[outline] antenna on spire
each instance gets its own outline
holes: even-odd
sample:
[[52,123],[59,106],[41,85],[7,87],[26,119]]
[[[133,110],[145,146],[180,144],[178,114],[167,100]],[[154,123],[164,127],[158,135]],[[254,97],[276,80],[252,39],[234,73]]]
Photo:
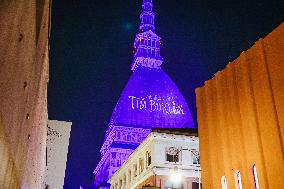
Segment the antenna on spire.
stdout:
[[136,68],[140,66],[147,67],[155,69],[160,69],[161,66],[163,62],[163,58],[160,54],[160,49],[161,41],[160,43],[161,38],[155,33],[155,29],[154,20],[155,16],[153,12],[153,5],[152,0],[143,0],[142,5],[142,11],[140,15],[140,17],[141,23],[139,28],[141,32],[136,35],[134,43],[134,49],[133,51],[134,55],[134,59],[131,66],[131,71],[135,71]]
[[142,11],[140,15],[140,17],[141,23],[139,28],[141,31],[142,32],[150,30],[152,30],[154,33],[155,29],[154,21],[155,17],[153,10],[152,12],[153,8],[153,4],[152,0],[143,0],[142,5]]

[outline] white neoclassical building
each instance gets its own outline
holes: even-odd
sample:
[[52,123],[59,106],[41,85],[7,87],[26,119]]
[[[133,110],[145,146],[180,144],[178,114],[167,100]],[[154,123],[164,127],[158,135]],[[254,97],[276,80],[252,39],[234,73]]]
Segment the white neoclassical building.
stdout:
[[61,121],[53,120],[48,120],[47,131],[47,135],[46,158],[46,188],[51,189],[62,189],[64,184],[64,181],[66,165],[68,152],[69,141],[71,129],[72,122]]
[[199,188],[200,186],[199,182],[201,181],[200,177],[199,152],[199,141],[196,130],[192,129],[154,129],[138,147],[133,152],[117,171],[113,175],[110,179],[111,189],[140,189],[144,187],[172,188],[177,188],[190,189]]

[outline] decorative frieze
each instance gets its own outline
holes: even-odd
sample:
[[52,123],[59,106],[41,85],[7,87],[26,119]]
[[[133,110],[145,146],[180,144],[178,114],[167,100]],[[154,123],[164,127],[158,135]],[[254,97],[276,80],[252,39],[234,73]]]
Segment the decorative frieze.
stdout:
[[136,145],[138,146],[141,141],[144,140],[151,131],[150,129],[136,128],[132,127],[118,126],[114,126],[112,130],[107,137],[100,151],[102,156],[104,155],[114,141],[119,143]]

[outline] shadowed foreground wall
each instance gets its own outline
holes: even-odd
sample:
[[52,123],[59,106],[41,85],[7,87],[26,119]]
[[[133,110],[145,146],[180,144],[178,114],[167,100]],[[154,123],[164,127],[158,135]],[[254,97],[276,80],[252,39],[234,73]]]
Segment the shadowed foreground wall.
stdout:
[[234,174],[238,169],[241,174],[243,189],[249,189],[254,188],[251,169],[254,164],[256,165],[260,189],[271,189],[284,188],[283,180],[284,176],[283,142],[284,130],[284,23],[283,23],[263,39],[258,40],[251,48],[244,52],[235,60],[227,65],[225,69],[217,73],[213,79],[206,81],[203,87],[196,89],[197,101],[198,124],[199,130],[202,173],[202,181],[204,189],[214,189],[221,188],[221,177],[226,176],[228,188],[235,188],[235,181]]
[[45,160],[46,141],[47,109],[47,93],[48,71],[48,48],[49,8],[50,4],[49,0],[2,0],[0,3],[0,189],[15,189],[19,188],[30,189],[37,189],[44,188]]

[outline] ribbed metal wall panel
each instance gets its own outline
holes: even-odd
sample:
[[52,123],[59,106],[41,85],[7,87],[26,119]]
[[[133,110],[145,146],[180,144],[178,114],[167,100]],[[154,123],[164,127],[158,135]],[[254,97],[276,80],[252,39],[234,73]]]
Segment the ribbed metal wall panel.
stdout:
[[227,65],[225,69],[219,72],[210,80],[206,81],[203,87],[196,89],[198,123],[200,143],[203,188],[208,189],[217,188],[221,188],[221,177],[226,176],[228,188],[235,188],[235,182],[234,173],[239,170],[242,177],[242,185],[244,189],[248,189],[253,188],[251,168],[255,163],[257,170],[260,188],[272,189],[277,188],[284,188],[283,180],[284,176],[284,155],[283,146],[284,124],[284,23],[283,23],[263,39],[258,40],[251,48],[244,52],[235,60]]

